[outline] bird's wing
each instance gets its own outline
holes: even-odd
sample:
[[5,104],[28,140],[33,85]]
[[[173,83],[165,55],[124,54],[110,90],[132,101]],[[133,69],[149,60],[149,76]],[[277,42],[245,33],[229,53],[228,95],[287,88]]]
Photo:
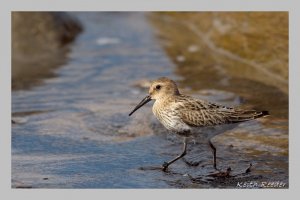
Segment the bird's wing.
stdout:
[[175,108],[182,121],[187,124],[191,126],[201,127],[202,126],[211,126],[223,124],[236,123],[258,118],[268,114],[266,111],[258,112],[254,110],[242,110],[224,106],[209,102],[182,95],[181,97],[177,99]]
[[234,123],[242,122],[258,118],[269,115],[269,113],[268,111],[264,111],[248,110],[235,110],[235,112],[228,117],[229,122]]

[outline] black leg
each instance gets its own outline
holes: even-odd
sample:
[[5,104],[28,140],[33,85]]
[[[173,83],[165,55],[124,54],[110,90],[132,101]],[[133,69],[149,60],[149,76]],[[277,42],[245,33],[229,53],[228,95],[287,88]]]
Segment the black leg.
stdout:
[[211,147],[213,155],[213,165],[216,170],[217,170],[216,163],[216,149],[212,143],[210,139],[209,142],[209,146]]
[[183,145],[183,150],[181,154],[176,157],[172,160],[168,162],[164,162],[164,164],[162,166],[163,171],[167,171],[166,170],[168,167],[170,165],[179,159],[185,156],[186,155],[187,143],[187,139],[188,138],[184,137],[183,143],[184,147]]

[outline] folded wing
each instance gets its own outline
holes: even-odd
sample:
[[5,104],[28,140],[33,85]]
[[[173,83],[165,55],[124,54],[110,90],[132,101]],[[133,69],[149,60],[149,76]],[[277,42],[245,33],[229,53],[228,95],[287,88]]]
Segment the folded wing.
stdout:
[[197,99],[193,99],[192,97],[184,96],[183,95],[177,99],[175,108],[175,112],[178,111],[178,113],[183,122],[191,126],[199,127],[208,126],[212,126],[224,124],[237,123],[246,121],[269,115],[268,111],[243,110],[224,106]]

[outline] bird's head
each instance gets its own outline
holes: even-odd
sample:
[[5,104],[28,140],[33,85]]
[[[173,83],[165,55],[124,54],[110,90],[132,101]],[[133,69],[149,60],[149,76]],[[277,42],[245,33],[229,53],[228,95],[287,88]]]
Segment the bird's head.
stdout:
[[174,81],[165,77],[162,77],[153,81],[152,81],[151,85],[149,89],[149,95],[146,96],[133,110],[129,115],[129,116],[133,114],[134,112],[147,103],[152,100],[160,100],[171,96],[178,95],[180,94],[176,84]]

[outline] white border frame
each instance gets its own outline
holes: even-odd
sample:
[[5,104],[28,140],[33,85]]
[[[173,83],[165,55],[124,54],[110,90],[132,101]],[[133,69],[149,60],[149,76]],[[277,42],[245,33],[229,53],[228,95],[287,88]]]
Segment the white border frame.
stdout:
[[[125,199],[129,198],[156,199],[168,198],[185,199],[190,198],[201,199],[217,197],[223,199],[225,197],[232,199],[245,199],[266,198],[278,199],[289,198],[296,195],[296,190],[300,186],[298,182],[300,165],[299,147],[298,143],[300,133],[297,121],[300,111],[299,101],[300,87],[299,80],[300,72],[299,57],[300,49],[299,35],[300,37],[299,27],[300,11],[297,0],[106,0],[36,0],[11,0],[1,3],[0,14],[1,35],[0,50],[0,75],[1,99],[0,110],[1,116],[0,149],[1,157],[0,184],[2,198],[13,199],[64,199],[68,198],[77,199],[81,199],[85,198],[92,199]],[[202,189],[171,190],[167,189],[161,190],[136,189],[138,190],[101,189],[11,189],[11,79],[11,11],[288,11],[289,13],[289,124],[289,189],[277,190],[270,190],[266,189],[255,190],[213,189],[208,190]]]

